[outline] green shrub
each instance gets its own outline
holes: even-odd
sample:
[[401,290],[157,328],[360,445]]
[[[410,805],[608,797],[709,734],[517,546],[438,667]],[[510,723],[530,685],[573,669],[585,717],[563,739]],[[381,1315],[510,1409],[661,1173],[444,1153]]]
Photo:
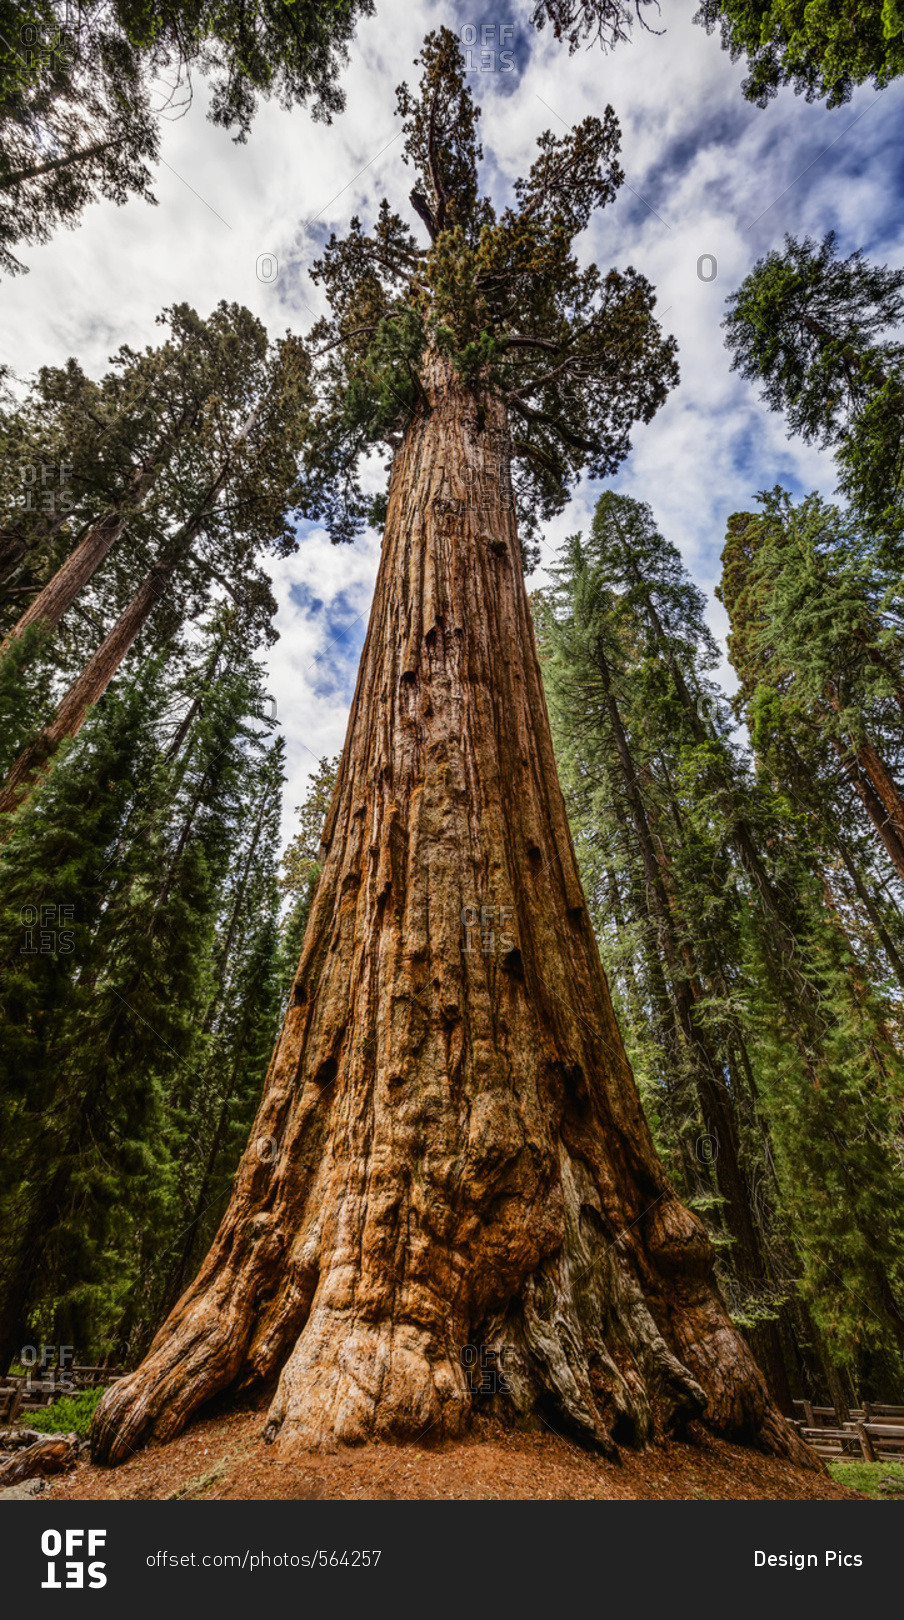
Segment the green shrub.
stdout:
[[76,1432],[81,1439],[87,1437],[94,1411],[103,1393],[103,1389],[90,1389],[71,1396],[63,1396],[52,1405],[33,1415],[29,1414],[26,1419],[28,1426],[40,1432],[65,1433]]

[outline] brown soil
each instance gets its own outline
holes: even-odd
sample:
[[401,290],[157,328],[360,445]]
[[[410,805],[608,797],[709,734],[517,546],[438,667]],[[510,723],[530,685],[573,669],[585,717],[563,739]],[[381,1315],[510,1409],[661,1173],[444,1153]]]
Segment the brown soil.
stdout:
[[441,1443],[369,1444],[327,1452],[297,1451],[291,1456],[278,1456],[262,1440],[266,1411],[244,1409],[200,1420],[173,1442],[145,1447],[116,1469],[80,1464],[75,1473],[49,1483],[47,1495],[59,1500],[147,1499],[315,1499],[338,1500],[397,1499],[717,1499],[852,1500],[860,1495],[834,1483],[826,1474],[804,1471],[788,1462],[713,1438],[695,1426],[688,1441],[623,1452],[620,1465],[592,1454],[551,1431],[536,1433],[510,1432],[494,1421],[481,1422],[470,1437]]

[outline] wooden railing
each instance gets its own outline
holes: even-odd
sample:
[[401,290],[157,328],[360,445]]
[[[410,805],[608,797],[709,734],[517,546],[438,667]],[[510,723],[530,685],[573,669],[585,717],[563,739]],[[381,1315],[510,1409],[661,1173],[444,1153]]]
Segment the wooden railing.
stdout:
[[64,1370],[54,1369],[38,1378],[32,1373],[8,1376],[0,1382],[0,1422],[12,1424],[25,1414],[51,1405],[61,1397],[110,1383],[125,1375],[121,1370],[92,1366],[72,1366]]
[[904,1407],[879,1403],[864,1403],[864,1407],[850,1409],[847,1420],[839,1425],[836,1411],[830,1407],[817,1407],[806,1401],[795,1401],[795,1407],[803,1413],[803,1419],[795,1422],[801,1435],[820,1456],[840,1458],[858,1456],[867,1461],[904,1460]]

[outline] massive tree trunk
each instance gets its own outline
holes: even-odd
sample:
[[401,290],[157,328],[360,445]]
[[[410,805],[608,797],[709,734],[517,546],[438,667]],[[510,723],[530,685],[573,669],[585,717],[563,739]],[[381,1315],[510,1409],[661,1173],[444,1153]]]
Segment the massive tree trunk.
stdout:
[[116,1463],[147,1437],[169,1438],[214,1393],[277,1381],[267,1431],[284,1445],[460,1433],[472,1408],[467,1365],[483,1351],[501,1356],[509,1404],[611,1451],[615,1440],[639,1441],[703,1413],[713,1429],[808,1462],[814,1460],[774,1408],[762,1378],[717,1296],[706,1233],[671,1193],[653,1147],[615,1020],[579,880],[556,771],[512,511],[507,424],[501,404],[466,391],[435,356],[425,381],[432,410],[418,409],[394,462],[380,571],[334,800],[324,832],[324,859],[290,1005],[228,1211],[199,1275],[160,1330],[144,1363],[104,1397],[93,1424],[94,1456]]

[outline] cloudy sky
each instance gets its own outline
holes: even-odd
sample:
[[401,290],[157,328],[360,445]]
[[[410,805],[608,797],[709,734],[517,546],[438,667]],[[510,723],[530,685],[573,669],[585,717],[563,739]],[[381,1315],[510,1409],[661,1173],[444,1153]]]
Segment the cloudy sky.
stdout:
[[[121,341],[140,346],[155,340],[154,318],[164,305],[186,299],[205,316],[221,298],[246,303],[275,333],[307,330],[323,304],[307,270],[331,230],[341,234],[355,212],[367,226],[383,194],[407,217],[410,173],[402,163],[393,88],[407,76],[425,30],[444,23],[473,45],[471,82],[484,114],[485,187],[505,202],[512,179],[530,163],[537,136],[613,105],[623,130],[621,161],[627,177],[616,202],[596,217],[581,244],[581,253],[605,266],[634,264],[656,285],[663,325],[678,338],[682,381],[652,424],[637,431],[632,454],[615,481],[618,489],[651,503],[663,531],[678,544],[696,580],[710,597],[712,628],[722,636],[725,616],[712,597],[727,516],[779,481],[797,493],[834,488],[829,459],[785,437],[781,420],[767,413],[750,386],[731,374],[720,328],[726,296],[783,234],[838,232],[842,253],[856,248],[897,266],[904,262],[904,144],[900,139],[904,80],[880,94],[862,88],[848,106],[828,112],[785,91],[764,112],[744,102],[739,88],[744,73],[692,19],[697,0],[663,0],[659,36],[635,29],[634,41],[605,56],[596,46],[569,57],[550,32],[530,29],[528,0],[498,8],[376,0],[377,15],[362,22],[345,75],[347,110],[331,127],[265,103],[244,147],[206,121],[203,80],[187,115],[166,123],[154,208],[139,200],[89,208],[78,229],[23,253],[31,273],[2,286],[2,355],[20,375],[75,354],[98,376]],[[269,655],[270,686],[288,743],[285,831],[317,759],[341,748],[376,570],[379,538],[369,533],[352,546],[332,547],[322,531],[301,523],[298,553],[272,566],[281,638]],[[544,558],[588,520],[600,486],[585,482],[547,534]],[[479,46],[483,27],[498,51],[495,70]]]

